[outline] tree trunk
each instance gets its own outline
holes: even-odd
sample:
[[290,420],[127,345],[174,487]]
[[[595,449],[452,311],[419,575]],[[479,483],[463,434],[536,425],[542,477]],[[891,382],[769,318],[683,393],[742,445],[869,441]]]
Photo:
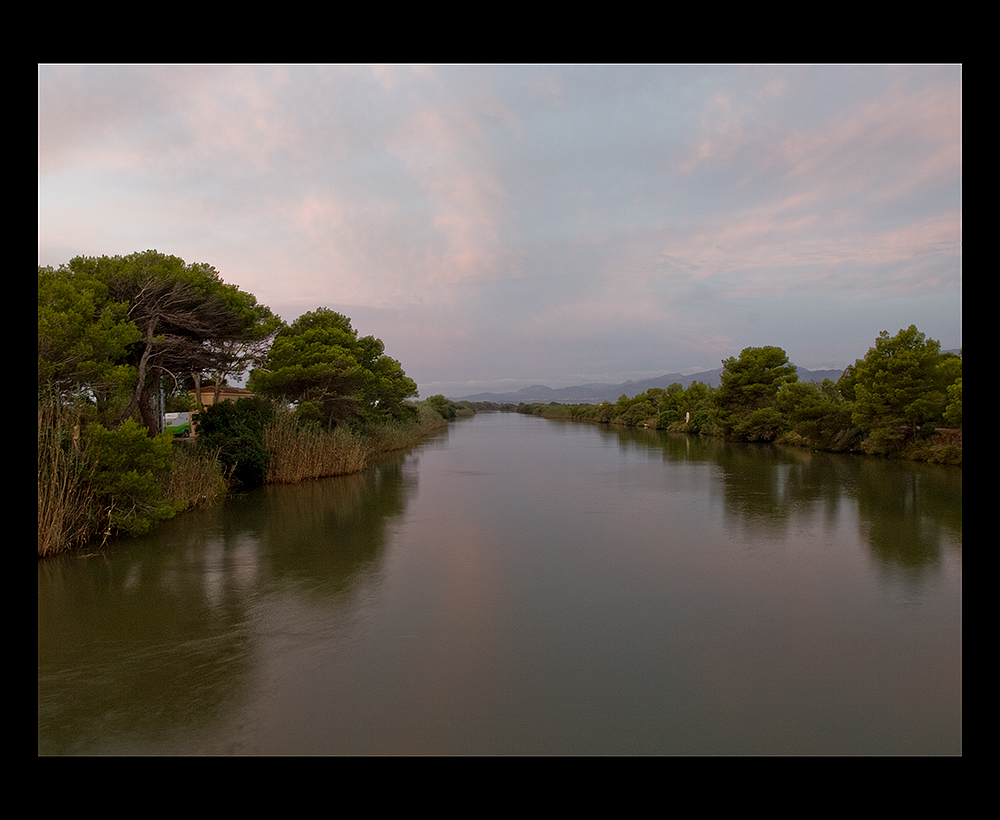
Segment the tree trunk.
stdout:
[[[152,352],[154,331],[156,319],[154,317],[148,322],[144,349],[138,365],[138,375],[136,387],[132,397],[124,411],[119,416],[114,426],[116,429],[125,419],[129,418],[138,408],[145,424],[149,413],[142,407],[144,395],[148,393],[146,385],[148,362]],[[148,431],[152,436],[154,429],[147,424]]]

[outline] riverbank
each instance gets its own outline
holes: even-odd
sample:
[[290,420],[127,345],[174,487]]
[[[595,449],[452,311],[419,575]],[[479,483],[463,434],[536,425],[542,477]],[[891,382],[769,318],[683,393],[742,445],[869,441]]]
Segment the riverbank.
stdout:
[[[239,486],[234,480],[235,464],[221,457],[219,448],[204,448],[191,441],[171,441],[169,434],[149,439],[141,429],[115,431],[114,460],[100,443],[110,435],[105,432],[95,440],[80,432],[85,425],[79,410],[49,402],[39,404],[38,431],[38,555],[39,559],[103,543],[118,536],[143,534],[158,523],[188,510],[214,504]],[[266,456],[262,484],[284,484],[359,472],[383,454],[416,446],[445,429],[448,422],[432,409],[420,405],[413,420],[388,422],[357,428],[339,427],[331,431],[298,425],[290,413],[277,413],[263,430],[261,451]]]
[[[604,403],[600,405],[543,403],[481,407],[474,405],[477,409],[503,410],[547,418],[662,430],[670,432],[726,439],[725,431],[717,422],[711,408],[700,406],[693,412],[676,419],[679,414],[651,413],[640,401],[644,395],[618,403]],[[805,432],[788,422],[787,427],[771,439],[760,442],[790,446],[825,452],[879,455],[898,460],[922,462],[962,467],[962,428],[929,429],[926,434],[887,452],[873,452],[865,447],[865,436],[862,430],[848,426],[828,425],[828,429],[817,431],[815,426]]]

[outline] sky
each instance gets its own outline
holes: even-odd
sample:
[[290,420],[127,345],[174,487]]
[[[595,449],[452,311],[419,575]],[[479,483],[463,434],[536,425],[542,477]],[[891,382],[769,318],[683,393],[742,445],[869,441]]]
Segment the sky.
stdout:
[[58,266],[77,256],[123,255],[148,249],[215,266],[225,281],[249,292],[288,322],[323,305],[346,315],[361,335],[376,335],[427,397],[635,379],[713,369],[748,346],[779,345],[799,367],[840,368],[864,356],[878,335],[914,325],[948,350],[962,346],[962,65],[493,65],[42,65],[38,65],[38,264]]

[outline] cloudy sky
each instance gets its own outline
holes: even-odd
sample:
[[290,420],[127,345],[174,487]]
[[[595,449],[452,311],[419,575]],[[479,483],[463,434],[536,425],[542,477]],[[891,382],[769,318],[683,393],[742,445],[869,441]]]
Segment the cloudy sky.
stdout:
[[962,346],[962,66],[496,65],[387,65],[84,66],[42,65],[38,67],[38,264],[56,266],[78,255],[114,255],[152,249],[209,265],[289,321],[321,305],[347,314],[362,335],[377,335],[426,395],[517,389],[536,382],[556,386],[711,369],[748,346],[778,345],[805,368],[841,367],[864,355],[881,329],[894,333],[912,323],[947,349]]

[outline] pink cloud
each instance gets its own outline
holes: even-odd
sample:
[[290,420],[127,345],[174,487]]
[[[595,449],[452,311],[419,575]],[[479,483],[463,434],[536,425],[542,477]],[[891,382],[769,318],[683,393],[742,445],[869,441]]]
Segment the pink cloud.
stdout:
[[501,253],[498,228],[504,219],[504,197],[502,184],[483,165],[479,151],[482,140],[480,125],[471,114],[456,107],[441,107],[424,105],[398,124],[388,141],[389,150],[403,160],[414,181],[422,188],[441,250],[434,254],[433,269],[424,272],[431,282],[466,281],[487,278],[495,274]]

